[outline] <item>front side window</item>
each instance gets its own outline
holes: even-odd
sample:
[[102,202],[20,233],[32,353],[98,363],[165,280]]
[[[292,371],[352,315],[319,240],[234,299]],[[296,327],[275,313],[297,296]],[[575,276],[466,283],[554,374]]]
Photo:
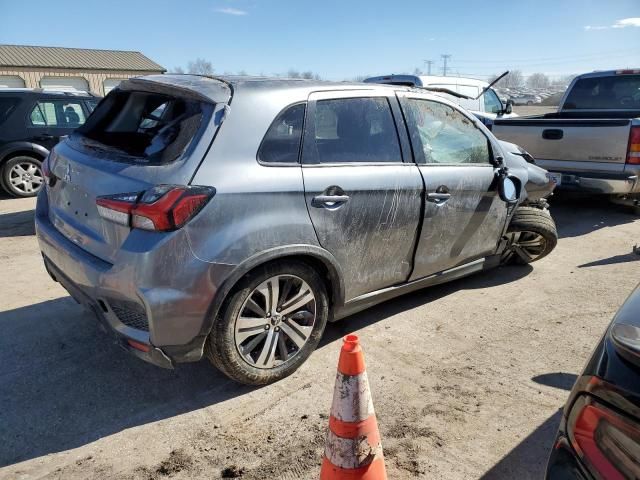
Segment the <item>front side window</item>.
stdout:
[[287,108],[277,116],[267,132],[259,150],[258,157],[261,162],[270,163],[297,163],[298,159],[305,111],[305,104],[297,104]]
[[84,112],[80,103],[54,100],[55,101],[46,101],[38,102],[34,107],[30,116],[32,126],[62,127],[63,128],[75,128],[81,126],[86,120]]
[[397,131],[388,100],[384,97],[374,98],[351,98],[324,100],[317,100],[314,118],[314,132],[311,145],[304,150],[305,161],[311,163],[359,163],[402,162],[402,158]]
[[485,111],[491,113],[498,114],[502,111],[503,107],[501,102],[496,94],[492,89],[487,89],[483,95]]
[[414,149],[418,162],[430,164],[490,164],[491,156],[488,138],[476,127],[470,119],[450,106],[435,101],[420,99],[404,99],[403,104],[413,144],[420,147]]

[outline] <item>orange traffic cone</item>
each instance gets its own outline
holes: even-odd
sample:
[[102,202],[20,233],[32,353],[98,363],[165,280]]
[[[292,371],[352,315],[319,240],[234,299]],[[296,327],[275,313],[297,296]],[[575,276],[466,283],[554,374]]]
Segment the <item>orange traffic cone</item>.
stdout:
[[378,428],[367,377],[363,353],[357,335],[348,335],[343,340],[339,361],[324,456],[320,476],[320,480],[386,480],[387,478]]

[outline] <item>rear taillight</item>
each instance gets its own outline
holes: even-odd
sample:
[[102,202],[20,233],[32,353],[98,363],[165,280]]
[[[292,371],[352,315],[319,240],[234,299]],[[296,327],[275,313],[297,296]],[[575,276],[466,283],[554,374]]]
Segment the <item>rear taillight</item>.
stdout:
[[618,480],[640,478],[640,425],[630,418],[617,413],[588,397],[579,397],[571,412],[568,424],[568,431],[570,440],[575,450],[597,479]]
[[100,216],[106,219],[125,226],[153,231],[169,231],[179,229],[201,210],[215,193],[215,189],[211,187],[164,185],[160,185],[144,192],[122,194],[99,197],[96,202]]
[[41,166],[42,174],[44,178],[45,185],[49,185],[51,178],[51,173],[49,163],[49,157],[47,156],[42,162]]
[[631,128],[626,164],[631,164],[640,165],[640,126],[635,126]]

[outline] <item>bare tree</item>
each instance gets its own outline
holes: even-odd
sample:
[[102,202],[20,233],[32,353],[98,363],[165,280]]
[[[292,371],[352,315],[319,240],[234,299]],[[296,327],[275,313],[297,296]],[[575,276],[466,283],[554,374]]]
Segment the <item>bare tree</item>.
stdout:
[[240,76],[247,76],[248,74],[245,70],[241,70],[239,71],[238,71],[237,75]]
[[214,69],[212,66],[211,62],[201,58],[197,58],[197,59],[193,61],[189,61],[188,66],[188,72],[192,74],[206,75],[210,75],[214,73]]
[[314,77],[314,73],[311,71],[305,71],[301,73],[301,77],[305,79],[313,79]]
[[535,73],[529,76],[526,83],[529,88],[534,88],[538,89],[547,88],[550,84],[549,79],[545,74],[541,73]]
[[[520,87],[524,85],[524,78],[520,70],[512,70],[509,74],[502,78],[496,85],[498,87],[515,88]],[[492,81],[499,76],[497,74],[490,77],[489,82],[493,82]]]
[[183,74],[185,73],[183,68],[179,66],[175,66],[177,67],[173,67],[173,68],[169,73]]
[[294,69],[289,69],[287,73],[287,77],[292,78],[301,78],[301,76],[300,72]]

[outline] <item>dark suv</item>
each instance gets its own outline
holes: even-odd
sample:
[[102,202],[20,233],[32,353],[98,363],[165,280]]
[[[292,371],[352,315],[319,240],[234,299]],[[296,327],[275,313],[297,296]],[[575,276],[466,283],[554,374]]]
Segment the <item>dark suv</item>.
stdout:
[[100,99],[86,92],[56,92],[37,89],[1,89],[0,94],[0,185],[13,196],[22,197],[35,196],[43,185],[41,163],[58,141],[83,124]]

